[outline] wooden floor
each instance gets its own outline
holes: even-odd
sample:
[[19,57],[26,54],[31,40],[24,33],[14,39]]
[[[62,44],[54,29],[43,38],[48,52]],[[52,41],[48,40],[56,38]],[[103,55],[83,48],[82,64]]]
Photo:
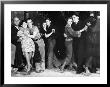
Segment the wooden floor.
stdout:
[[95,73],[91,73],[87,74],[86,73],[76,74],[76,72],[75,71],[71,71],[65,70],[63,73],[56,69],[48,70],[47,68],[45,71],[40,73],[35,73],[37,72],[33,71],[28,75],[24,72],[22,72],[12,73],[12,77],[85,77],[83,76],[90,77],[99,77],[100,75],[100,73],[99,72]]
[[[12,77],[75,77],[79,76],[77,77],[82,76],[89,76],[93,77],[96,76],[100,76],[100,74],[99,73],[95,73],[85,74],[86,73],[80,74],[76,74],[76,72],[74,71],[67,71],[67,70],[63,73],[62,74],[59,70],[55,69],[51,69],[51,70],[46,69],[45,71],[41,73],[37,73],[34,71],[31,72],[30,75],[28,75],[24,72],[21,72],[13,73],[13,70],[11,74],[12,74]],[[16,47],[12,44],[11,47],[12,56],[11,54],[12,58],[11,56],[12,60],[11,58],[11,64],[14,64],[14,60]],[[60,64],[57,60],[57,64],[54,65],[59,65]],[[55,63],[56,63],[56,62],[55,61]]]

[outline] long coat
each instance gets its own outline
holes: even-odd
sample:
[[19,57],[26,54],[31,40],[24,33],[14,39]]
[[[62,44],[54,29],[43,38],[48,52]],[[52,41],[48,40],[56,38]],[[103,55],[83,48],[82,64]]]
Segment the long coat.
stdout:
[[86,49],[87,47],[86,52],[86,56],[87,60],[86,65],[87,67],[89,63],[90,66],[92,66],[92,69],[96,69],[96,67],[100,67],[100,19],[97,19],[96,22],[95,26],[91,27],[91,25],[88,29],[88,31],[86,39],[87,39],[86,42],[87,40],[86,44],[87,42],[87,46]]
[[94,27],[89,27],[87,34],[87,38],[86,36],[87,40],[87,53],[88,55],[86,56],[100,56],[100,20],[98,19],[97,18],[96,23]]

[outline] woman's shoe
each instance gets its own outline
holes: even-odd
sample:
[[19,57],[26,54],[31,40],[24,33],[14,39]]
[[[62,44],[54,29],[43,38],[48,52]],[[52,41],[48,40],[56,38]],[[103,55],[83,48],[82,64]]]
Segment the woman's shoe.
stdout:
[[30,73],[30,71],[32,67],[31,63],[27,68],[27,71],[26,71],[29,75]]
[[60,72],[63,73],[64,73],[64,67],[62,65],[60,68]]

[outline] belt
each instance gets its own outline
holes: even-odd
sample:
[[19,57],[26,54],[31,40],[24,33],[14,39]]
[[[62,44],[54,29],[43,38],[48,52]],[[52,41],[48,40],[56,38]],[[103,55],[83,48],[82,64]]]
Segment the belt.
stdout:
[[65,38],[67,39],[64,40],[68,41],[72,41],[73,39],[72,38],[70,39]]

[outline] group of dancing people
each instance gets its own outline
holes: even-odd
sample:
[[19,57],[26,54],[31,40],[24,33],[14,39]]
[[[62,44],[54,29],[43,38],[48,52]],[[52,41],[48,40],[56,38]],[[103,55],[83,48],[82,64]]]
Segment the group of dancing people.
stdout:
[[[34,68],[37,73],[40,72],[45,71],[46,67],[46,63],[48,64],[47,65],[47,69],[52,69],[53,67],[53,62],[52,62],[55,56],[54,50],[56,43],[56,39],[57,35],[56,33],[56,29],[49,18],[45,19],[46,20],[42,23],[42,27],[39,29],[37,26],[33,25],[33,23],[32,19],[29,18],[25,20],[19,21],[21,20],[17,17],[14,17],[13,22],[13,24],[11,28],[11,43],[15,45],[16,47],[15,58],[13,67],[20,71],[21,67],[28,73],[30,73],[32,68]],[[70,68],[78,73],[87,72],[96,72],[98,68],[99,70],[100,68],[100,25],[100,15],[97,15],[96,19],[94,16],[94,12],[92,12],[91,11],[90,16],[85,22],[81,22],[78,15],[74,14],[66,20],[66,23],[63,35],[65,39],[64,43],[65,45],[65,52],[66,54],[64,59],[61,65],[58,67],[61,72],[64,72],[66,65],[69,65]],[[47,58],[47,62],[46,61],[46,57]]]

